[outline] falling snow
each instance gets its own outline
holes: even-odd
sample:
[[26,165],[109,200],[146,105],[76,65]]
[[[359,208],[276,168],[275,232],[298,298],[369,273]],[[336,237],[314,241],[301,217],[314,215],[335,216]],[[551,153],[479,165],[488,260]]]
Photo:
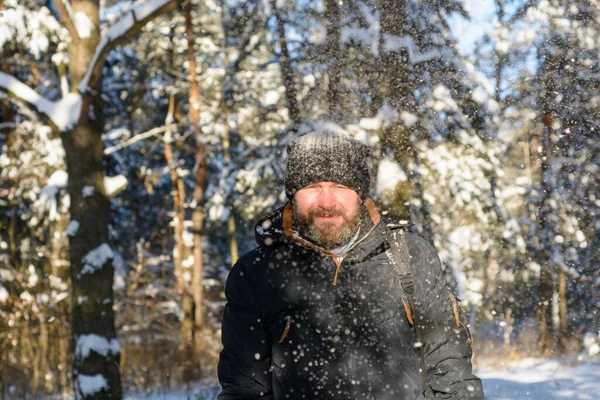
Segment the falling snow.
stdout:
[[[365,0],[302,2],[207,1],[191,9],[189,28],[184,10],[153,17],[157,10],[177,8],[173,0],[100,1],[97,10],[69,0],[46,2],[5,0],[0,8],[0,240],[0,342],[6,385],[0,385],[1,398],[84,398],[112,388],[111,374],[95,374],[108,367],[121,376],[125,400],[214,398],[221,389],[215,378],[194,381],[203,371],[216,371],[223,344],[233,329],[248,350],[241,378],[244,387],[260,381],[260,396],[273,397],[269,386],[278,372],[294,370],[294,379],[315,383],[316,395],[347,361],[348,386],[356,390],[392,362],[391,372],[414,373],[395,352],[400,348],[429,350],[428,338],[415,340],[409,321],[427,305],[444,297],[449,337],[471,341],[476,376],[482,378],[486,399],[600,399],[599,264],[600,231],[599,82],[600,6],[596,0],[538,1],[449,0],[444,2]],[[367,189],[389,229],[422,234],[437,254],[412,273],[420,278],[439,260],[451,296],[432,292],[413,311],[398,299],[388,308],[379,303],[395,293],[394,279],[385,279],[387,242],[360,252],[363,241],[377,242],[364,222],[373,216],[365,209],[357,229],[327,250],[316,253],[313,232],[302,231],[293,217],[283,221],[288,145],[306,133],[324,130],[354,138],[368,149],[371,181]],[[395,323],[408,329],[392,346],[386,340]],[[195,355],[192,343],[202,316],[202,351]],[[77,366],[75,360],[107,359],[110,366]],[[221,325],[223,317],[243,309],[241,321]],[[307,173],[321,172],[325,160],[319,159]],[[75,341],[74,361],[62,353]],[[71,204],[69,183],[81,190]],[[114,359],[123,345],[123,363],[118,369]],[[99,272],[112,261],[114,277]],[[235,288],[230,277],[238,273],[243,285]],[[90,43],[89,54],[80,58],[77,51]],[[310,254],[319,254],[318,262],[304,265]],[[370,390],[386,390],[384,378]],[[303,257],[291,258],[291,249],[301,249]],[[312,314],[301,315],[305,304],[312,305]],[[361,270],[360,256],[373,264]],[[303,267],[310,273],[291,279]],[[310,143],[306,158],[318,149]]]

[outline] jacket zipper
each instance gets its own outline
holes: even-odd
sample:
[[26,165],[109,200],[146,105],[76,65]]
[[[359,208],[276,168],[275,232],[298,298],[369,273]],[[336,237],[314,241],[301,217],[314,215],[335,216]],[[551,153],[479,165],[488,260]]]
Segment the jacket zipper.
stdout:
[[347,254],[356,247],[367,237],[374,231],[378,224],[376,224],[364,235],[353,244],[345,253],[340,256],[338,256],[318,246],[312,244],[303,239],[295,234],[292,237],[292,239],[301,244],[314,249],[328,256],[333,260],[336,265],[336,269],[333,280],[333,285],[336,286],[337,284],[337,280],[342,263]]
[[342,263],[347,254],[356,247],[367,237],[373,232],[377,225],[374,225],[370,230],[353,244],[345,253],[340,256],[336,256],[329,252],[325,252],[325,254],[328,254],[332,259],[336,265],[336,270],[334,275],[333,284],[335,287],[337,284],[337,280]]

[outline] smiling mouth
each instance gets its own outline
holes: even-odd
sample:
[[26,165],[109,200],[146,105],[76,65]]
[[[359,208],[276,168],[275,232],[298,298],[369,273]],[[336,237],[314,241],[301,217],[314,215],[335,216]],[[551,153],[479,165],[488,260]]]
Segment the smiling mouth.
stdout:
[[316,221],[325,222],[332,222],[337,221],[338,217],[341,218],[341,216],[339,215],[318,215],[314,217],[315,222]]

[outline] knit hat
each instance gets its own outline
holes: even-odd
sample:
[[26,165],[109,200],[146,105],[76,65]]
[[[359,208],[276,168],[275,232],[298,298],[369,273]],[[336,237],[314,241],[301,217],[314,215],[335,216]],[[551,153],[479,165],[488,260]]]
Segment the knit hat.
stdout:
[[288,144],[287,151],[288,157],[285,178],[285,191],[288,198],[292,199],[296,192],[309,185],[321,182],[333,182],[341,184],[350,188],[357,192],[362,199],[366,198],[369,192],[370,180],[368,158],[370,151],[368,146],[348,136],[328,131],[319,131],[309,133]]

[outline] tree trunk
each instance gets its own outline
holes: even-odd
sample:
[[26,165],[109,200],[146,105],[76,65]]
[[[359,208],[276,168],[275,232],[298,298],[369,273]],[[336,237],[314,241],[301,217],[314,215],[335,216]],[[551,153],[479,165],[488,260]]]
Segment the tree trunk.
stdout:
[[287,44],[287,40],[284,23],[282,16],[274,0],[272,3],[272,8],[276,18],[276,25],[279,41],[280,53],[278,57],[283,81],[290,119],[295,123],[295,129],[301,124],[300,112],[298,107],[297,92],[294,80],[294,74],[291,64],[291,60]]
[[[14,193],[17,185],[14,179],[8,178],[6,183],[7,185],[7,194],[10,216],[8,231],[9,264],[15,267],[19,264],[18,257],[16,233],[17,229],[17,219],[19,215],[18,206],[15,201]],[[1,103],[2,109],[2,122],[13,122],[15,119],[12,103],[7,99],[3,99]],[[13,129],[5,130],[5,143],[9,160],[16,160],[17,155],[13,149]],[[0,63],[0,71],[10,74],[10,69],[8,63]],[[3,8],[0,2],[0,10]]]
[[[104,181],[102,127],[99,114],[94,121],[89,114],[95,114],[99,107],[90,108],[92,99],[89,95],[84,100],[82,115],[80,122],[72,131],[61,135],[65,150],[69,180],[68,187],[71,221],[79,222],[79,229],[75,235],[70,236],[70,251],[72,290],[72,325],[74,350],[73,361],[73,377],[76,398],[85,399],[121,399],[122,394],[119,365],[120,353],[117,348],[105,355],[94,351],[87,353],[82,350],[82,344],[96,335],[111,343],[116,339],[113,306],[113,276],[112,253],[108,251],[110,201],[105,192]],[[86,391],[88,381],[98,378],[98,374],[106,383],[101,391]],[[93,188],[91,195],[88,188]],[[97,93],[95,99],[101,98]]]
[[559,300],[560,341],[559,341],[562,352],[568,349],[568,317],[567,300],[568,302],[567,293],[567,279],[565,271],[561,270],[559,274],[558,290]]
[[239,257],[238,243],[236,237],[236,229],[235,218],[233,214],[233,208],[231,208],[230,213],[228,219],[228,231],[230,247],[231,265],[235,265]]
[[[13,201],[14,183],[10,182],[6,182],[8,187],[7,191],[9,200],[9,211],[11,215],[8,231],[9,259],[9,265],[16,266],[16,243],[15,238],[16,218],[17,214],[15,205]],[[0,395],[2,400],[6,399],[7,386],[9,373],[8,369],[9,361],[9,356],[7,351],[1,351],[0,360]],[[14,121],[14,116],[12,110],[12,104],[5,98],[0,104],[2,111],[2,122],[9,122]],[[4,141],[8,152],[11,152],[10,137],[11,132],[7,132]],[[5,63],[0,63],[0,71],[9,74],[10,72],[9,65]],[[0,0],[0,11],[4,8]],[[9,153],[9,160],[12,159]]]
[[[165,134],[165,158],[169,167],[172,188],[174,219],[174,232],[175,248],[173,254],[173,259],[174,271],[177,282],[177,290],[180,295],[184,296],[186,291],[182,264],[185,247],[183,237],[185,217],[183,206],[185,199],[185,189],[183,186],[177,170],[177,159],[174,157],[173,146],[174,139],[171,126],[172,121],[167,117],[166,126],[167,124],[167,130]],[[171,99],[169,115],[172,115],[174,108],[174,98]]]
[[[48,372],[49,374],[48,362],[50,354],[49,343],[49,331],[47,322],[45,316],[40,314],[38,315],[39,327],[39,347],[38,351],[39,363],[39,367],[42,374],[45,377]],[[42,380],[44,389],[46,393],[50,393],[52,389],[52,381],[44,378]]]
[[512,337],[514,319],[512,316],[512,310],[510,307],[506,310],[505,315],[505,324],[503,337],[504,341],[505,350],[508,350],[511,346],[511,335]]
[[[378,87],[377,110],[388,100],[394,109],[403,108],[407,111],[413,111],[415,103],[412,93],[409,80],[408,61],[408,53],[405,48],[395,52],[384,51],[386,35],[403,36],[404,21],[406,17],[405,0],[382,0],[381,9],[386,11],[381,13],[380,24],[379,50],[380,62],[377,85]],[[393,150],[397,160],[407,172],[411,156],[409,151],[411,131],[400,122],[385,129],[383,141]]]
[[[101,97],[102,82],[100,78],[92,88],[91,92],[83,96],[80,120],[72,130],[61,134],[65,154],[68,177],[68,191],[70,198],[70,220],[79,222],[79,228],[76,234],[69,237],[72,287],[72,298],[73,378],[75,399],[122,399],[122,391],[119,365],[120,355],[114,320],[113,301],[113,285],[114,269],[112,263],[112,252],[108,246],[110,201],[105,192],[104,181],[103,151],[104,143],[101,136],[103,128]],[[72,82],[80,82],[87,70],[100,39],[99,24],[99,5],[97,1],[72,1],[73,12],[84,12],[95,27],[88,38],[83,38],[77,43],[71,43],[69,47],[69,72]],[[110,344],[111,352],[84,351],[83,344],[89,344],[97,339],[95,335]],[[91,390],[90,381],[101,382],[98,390]]]
[[[193,324],[192,320],[193,306],[192,299],[184,278],[183,261],[187,250],[185,245],[183,236],[185,228],[185,215],[184,204],[186,195],[184,183],[178,173],[178,162],[173,151],[173,143],[175,142],[172,124],[175,120],[175,99],[173,94],[170,99],[168,114],[165,123],[167,127],[165,135],[165,157],[169,166],[172,188],[174,216],[174,232],[175,248],[173,252],[173,259],[174,271],[177,283],[177,293],[181,296],[181,300],[183,313],[183,319],[181,327],[181,332],[183,351],[185,362],[184,375],[192,380],[192,376],[189,372],[191,359],[187,357],[192,351]],[[173,47],[173,39],[175,35],[173,31],[175,27],[171,25],[171,44]],[[173,57],[169,61],[173,63]],[[169,53],[173,55],[174,51]]]
[[552,350],[554,347],[552,320],[552,301],[554,285],[553,280],[550,256],[551,239],[547,237],[550,230],[550,206],[549,202],[552,194],[552,188],[548,181],[549,168],[548,163],[551,117],[548,112],[545,117],[547,124],[544,130],[544,138],[542,146],[540,146],[541,152],[540,156],[541,164],[541,185],[544,196],[541,202],[539,213],[537,219],[540,225],[539,252],[539,260],[541,267],[538,295],[538,300],[537,319],[540,339],[539,346],[540,355]]
[[538,294],[538,308],[536,313],[539,333],[539,351],[540,355],[544,355],[553,350],[554,346],[552,322],[552,303],[553,287],[552,276],[549,271],[549,265],[544,265],[541,273]]
[[[539,231],[536,236],[539,238],[538,255],[541,267],[537,316],[540,339],[540,345],[539,349],[541,354],[554,350],[556,343],[555,337],[556,332],[553,328],[552,313],[552,300],[554,292],[554,267],[552,263],[552,248],[556,245],[554,239],[554,228],[552,199],[554,190],[551,177],[550,163],[552,155],[552,137],[555,114],[553,102],[556,96],[556,88],[555,75],[557,70],[558,60],[558,54],[547,54],[542,64],[543,74],[543,91],[541,101],[544,128],[541,143],[538,148],[540,171],[540,184],[543,195],[537,218],[539,225]],[[554,41],[550,40],[549,46],[552,46]]]
[[[230,76],[224,78],[223,89],[223,95],[221,107],[222,115],[224,122],[224,132],[222,140],[222,144],[225,162],[227,166],[231,163],[230,146],[230,126],[229,121],[230,105],[233,101],[233,89]],[[239,257],[238,246],[236,235],[236,226],[233,207],[232,205],[229,210],[228,225],[228,230],[231,264],[232,267],[237,261]],[[234,73],[232,70],[230,74]]]
[[337,0],[326,0],[326,9],[325,14],[327,26],[327,35],[325,52],[329,66],[327,73],[328,80],[327,93],[327,97],[329,108],[329,115],[331,119],[337,122],[341,121],[343,114],[343,109],[340,94],[341,77],[340,42],[340,31],[339,27],[341,19],[340,5]]
[[[233,206],[230,206],[228,220],[228,234],[230,253],[230,262],[231,266],[235,265],[239,257],[238,243],[236,236],[236,226]],[[224,127],[223,148],[226,165],[229,165],[231,159],[229,149],[229,132],[230,130],[228,118],[229,109],[225,102],[223,107],[225,122]]]
[[[381,63],[377,81],[378,91],[377,106],[378,110],[387,100],[396,111],[404,110],[418,115],[416,103],[411,85],[410,72],[408,68],[408,51],[403,48],[396,52],[384,52],[386,35],[400,36],[404,34],[404,21],[406,17],[406,7],[405,0],[382,0],[381,9],[386,11],[381,13],[379,46]],[[394,212],[397,218],[410,221],[411,217],[410,200],[414,197],[421,198],[422,225],[429,235],[429,213],[423,198],[423,189],[420,181],[421,179],[411,167],[411,162],[419,166],[418,152],[413,142],[417,139],[413,133],[422,128],[419,123],[409,127],[399,121],[384,129],[382,141],[393,151],[395,158],[410,179],[398,185],[396,189],[394,205]]]
[[[57,387],[60,392],[67,391],[69,387],[71,387],[72,383],[70,379],[72,376],[68,367],[72,360],[72,353],[69,339],[71,332],[70,326],[66,323],[59,323],[57,328],[59,359],[57,378]],[[69,304],[63,304],[59,306],[59,315],[67,315],[72,306]],[[70,300],[66,300],[64,302],[66,303]]]
[[194,48],[194,37],[192,21],[192,1],[187,2],[185,8],[186,34],[188,44],[187,51],[189,70],[189,106],[190,120],[196,143],[196,162],[194,174],[194,182],[192,222],[194,247],[193,251],[194,261],[192,275],[192,288],[194,303],[194,353],[198,363],[203,345],[201,338],[201,331],[204,323],[203,290],[203,247],[202,238],[204,213],[203,209],[207,170],[207,158],[206,149],[201,137],[200,122],[200,98],[196,66],[197,66]]
[[178,173],[177,162],[174,155],[172,142],[174,142],[172,123],[174,119],[175,107],[175,98],[171,96],[168,115],[165,122],[167,126],[164,143],[165,147],[165,158],[169,166],[172,188],[174,216],[173,220],[174,226],[174,233],[175,247],[173,251],[173,258],[174,272],[177,284],[177,292],[181,297],[183,315],[183,319],[181,327],[182,347],[182,352],[184,359],[184,380],[189,381],[194,377],[192,364],[193,360],[191,356],[193,352],[193,328],[192,313],[193,308],[192,299],[185,282],[183,266],[182,262],[186,249],[183,236],[185,225],[185,213],[184,209],[185,193],[184,183]]
[[[507,60],[507,55],[496,50],[495,55],[496,62],[495,67],[495,94],[494,98],[498,104],[501,104],[501,92],[502,76],[503,70]],[[505,16],[504,0],[496,0],[497,12],[497,19],[499,24],[503,24]]]

